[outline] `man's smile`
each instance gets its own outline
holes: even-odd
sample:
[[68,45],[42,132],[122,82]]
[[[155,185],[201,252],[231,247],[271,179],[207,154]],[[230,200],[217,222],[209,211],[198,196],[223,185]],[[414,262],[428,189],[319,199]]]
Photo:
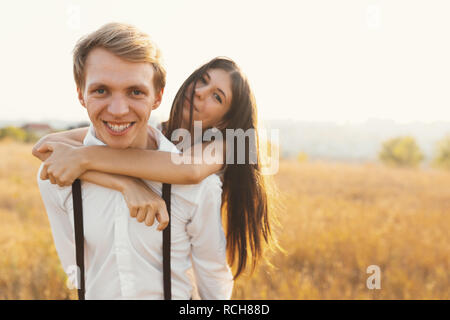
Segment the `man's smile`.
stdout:
[[115,122],[103,121],[105,120],[101,121],[104,123],[105,127],[110,134],[113,135],[117,136],[124,135],[130,130],[136,122]]

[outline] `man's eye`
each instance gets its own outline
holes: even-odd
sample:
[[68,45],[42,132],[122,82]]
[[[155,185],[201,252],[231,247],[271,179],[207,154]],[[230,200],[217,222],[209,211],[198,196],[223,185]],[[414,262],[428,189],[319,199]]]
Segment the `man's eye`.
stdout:
[[222,100],[220,96],[216,93],[214,93],[214,98],[220,103],[222,103]]
[[103,94],[105,93],[105,89],[99,89],[95,90],[96,93]]
[[132,91],[133,95],[139,95],[143,93],[139,90],[134,90]]

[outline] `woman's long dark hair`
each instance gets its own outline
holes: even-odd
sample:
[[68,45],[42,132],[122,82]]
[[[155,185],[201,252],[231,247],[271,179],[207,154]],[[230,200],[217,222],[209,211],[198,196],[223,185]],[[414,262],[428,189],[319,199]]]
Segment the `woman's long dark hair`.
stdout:
[[[191,104],[190,112],[189,131],[193,126],[192,118],[194,97],[196,83],[208,69],[220,69],[229,73],[231,80],[232,97],[230,108],[217,126],[225,140],[226,134],[226,129],[242,129],[245,133],[249,128],[253,135],[246,140],[245,157],[245,164],[238,164],[236,159],[229,159],[232,163],[227,162],[223,178],[222,213],[226,213],[226,227],[227,253],[229,262],[232,266],[236,263],[235,279],[245,270],[249,257],[252,261],[252,272],[263,255],[263,241],[272,249],[278,246],[271,228],[271,222],[277,222],[269,202],[268,181],[261,171],[259,148],[259,141],[257,131],[257,114],[255,98],[251,90],[247,79],[235,62],[228,58],[218,57],[205,64],[192,73],[177,92],[172,107],[169,120],[163,124],[163,131],[166,137],[170,140],[173,131],[181,127],[182,123],[183,103],[189,86],[193,83],[193,90],[189,92]],[[238,153],[236,141],[230,141],[226,139],[227,152],[232,145],[235,158]],[[256,152],[256,160],[249,161],[252,152]]]

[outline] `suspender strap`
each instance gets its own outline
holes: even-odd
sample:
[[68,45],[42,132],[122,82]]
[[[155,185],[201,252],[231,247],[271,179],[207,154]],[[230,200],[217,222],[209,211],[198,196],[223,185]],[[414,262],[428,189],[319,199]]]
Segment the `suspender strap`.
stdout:
[[170,260],[171,256],[170,257],[171,247],[171,208],[170,204],[171,190],[171,184],[163,184],[162,195],[164,202],[165,200],[167,210],[169,217],[169,223],[167,227],[163,231],[163,271],[164,293],[164,300],[171,300],[171,264]]
[[83,216],[82,204],[81,189],[80,180],[76,179],[72,185],[72,195],[73,199],[74,219],[75,239],[76,257],[76,263],[78,267],[80,272],[78,274],[78,268],[77,271],[78,295],[79,300],[85,300],[85,281],[84,258],[84,239]]
[[[76,179],[72,186],[72,190],[74,214],[75,243],[76,251],[76,263],[80,271],[78,280],[80,281],[79,285],[78,294],[79,300],[85,300],[85,281],[84,258],[84,239],[83,216],[80,179]],[[164,300],[171,300],[171,266],[170,262],[171,240],[171,208],[170,204],[171,188],[171,184],[163,184],[162,196],[166,204],[169,217],[169,224],[163,231],[163,270],[164,292]]]

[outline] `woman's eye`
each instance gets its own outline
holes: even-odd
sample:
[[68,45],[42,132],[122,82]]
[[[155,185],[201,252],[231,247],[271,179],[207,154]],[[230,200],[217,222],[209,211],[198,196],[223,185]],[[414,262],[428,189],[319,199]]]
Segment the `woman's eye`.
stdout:
[[220,103],[222,103],[222,100],[220,96],[216,93],[214,93],[214,96],[216,100]]
[[204,76],[200,78],[200,81],[204,84],[208,83],[207,82]]
[[142,92],[139,90],[134,90],[132,91],[133,95],[140,95]]
[[105,93],[105,89],[99,89],[95,90],[96,93],[103,94]]

